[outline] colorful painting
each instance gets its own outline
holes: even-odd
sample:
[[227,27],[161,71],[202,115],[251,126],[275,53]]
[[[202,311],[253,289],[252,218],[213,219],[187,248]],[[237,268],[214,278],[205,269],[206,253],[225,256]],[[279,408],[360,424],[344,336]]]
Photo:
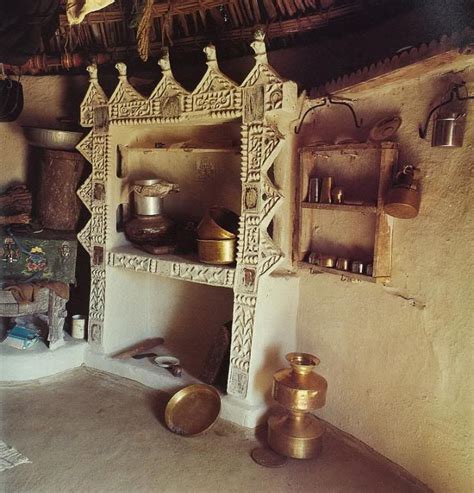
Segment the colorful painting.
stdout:
[[41,247],[36,246],[36,247],[31,248],[25,263],[25,273],[30,273],[43,272],[47,270],[47,260],[46,255],[44,251]]

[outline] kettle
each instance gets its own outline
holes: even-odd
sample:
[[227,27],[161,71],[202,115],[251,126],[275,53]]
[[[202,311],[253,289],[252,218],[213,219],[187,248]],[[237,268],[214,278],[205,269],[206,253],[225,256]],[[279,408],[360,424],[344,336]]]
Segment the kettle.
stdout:
[[412,165],[406,165],[401,170],[396,173],[394,182],[386,197],[384,204],[384,211],[388,214],[394,217],[404,219],[413,218],[417,216],[419,209],[421,199],[417,179],[418,171]]

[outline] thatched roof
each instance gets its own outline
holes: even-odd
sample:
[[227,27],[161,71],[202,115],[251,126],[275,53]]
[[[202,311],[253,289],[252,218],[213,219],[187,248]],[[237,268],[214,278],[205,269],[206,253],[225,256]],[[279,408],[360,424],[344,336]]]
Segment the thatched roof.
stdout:
[[[42,37],[38,52],[20,69],[22,73],[56,73],[60,71],[81,71],[91,62],[113,65],[116,61],[127,61],[130,67],[140,62],[137,41],[145,39],[152,66],[164,46],[172,48],[174,63],[184,61],[188,65],[201,56],[203,47],[211,42],[216,46],[221,61],[250,54],[250,42],[258,25],[266,32],[267,51],[314,44],[329,57],[334,52],[338,39],[354,37],[345,53],[354,63],[334,69],[333,76],[378,60],[407,45],[417,45],[450,32],[454,20],[455,4],[459,4],[455,15],[467,24],[474,14],[467,6],[472,0],[210,0],[117,0],[107,8],[88,14],[80,25],[70,26],[66,15],[65,0],[42,0],[60,3],[59,11]],[[352,44],[358,45],[364,32],[402,13],[422,8],[429,9],[425,24],[428,31],[423,33],[425,26],[403,26],[402,30],[392,25],[392,31],[383,33],[358,51],[352,50]],[[137,36],[144,5],[151,2],[150,17],[145,36]],[[34,2],[37,0],[16,0],[16,2]],[[442,6],[448,1],[448,11]],[[11,65],[8,70],[19,71]],[[313,58],[307,63],[318,63]],[[435,22],[444,26],[434,26]]]

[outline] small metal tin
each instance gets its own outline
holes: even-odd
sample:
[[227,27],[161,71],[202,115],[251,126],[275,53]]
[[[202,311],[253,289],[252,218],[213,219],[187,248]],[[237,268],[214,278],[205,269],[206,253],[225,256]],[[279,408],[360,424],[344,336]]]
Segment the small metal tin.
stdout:
[[308,261],[309,263],[317,265],[319,262],[319,254],[316,252],[310,252],[308,256]]
[[372,277],[373,275],[373,265],[374,264],[370,263],[366,265],[365,272],[366,275]]
[[333,268],[335,267],[336,260],[336,256],[322,255],[320,256],[319,257],[319,265],[324,267]]
[[363,262],[358,260],[354,260],[351,264],[351,272],[360,274],[364,274],[364,264]]
[[332,202],[336,204],[343,204],[344,202],[344,191],[342,187],[334,187],[331,192]]
[[331,191],[333,184],[333,177],[324,177],[322,180],[321,192],[320,197],[320,203],[332,203],[331,192]]
[[336,269],[347,271],[349,270],[349,259],[345,258],[338,258],[336,262]]
[[319,202],[320,196],[320,179],[315,177],[313,177],[309,179],[308,190],[308,196],[307,198],[308,202],[315,203]]

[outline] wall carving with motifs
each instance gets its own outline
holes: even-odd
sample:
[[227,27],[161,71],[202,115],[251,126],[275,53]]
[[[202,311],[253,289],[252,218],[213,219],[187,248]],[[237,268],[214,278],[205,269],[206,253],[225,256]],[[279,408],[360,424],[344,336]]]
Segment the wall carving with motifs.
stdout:
[[[255,329],[255,314],[259,298],[259,279],[276,268],[284,256],[267,230],[283,197],[267,173],[284,144],[284,137],[265,119],[268,112],[293,111],[296,94],[296,84],[281,79],[268,63],[263,32],[258,30],[251,45],[255,53],[255,65],[240,87],[219,70],[215,48],[211,45],[205,48],[207,71],[193,92],[188,92],[174,79],[168,55],[165,51],[159,62],[162,72],[162,78],[148,99],[136,91],[128,81],[126,64],[117,63],[118,84],[109,100],[99,85],[96,66],[89,66],[90,86],[81,105],[81,125],[92,129],[77,148],[92,165],[92,172],[77,194],[91,213],[91,219],[77,237],[91,257],[90,343],[99,351],[103,341],[106,285],[106,270],[109,265],[217,286],[234,287],[234,303],[228,393],[244,399],[248,388],[253,336]],[[106,192],[111,156],[109,133],[112,126],[121,125],[167,124],[181,122],[198,122],[204,118],[217,124],[232,119],[241,119],[241,172],[242,192],[236,268],[202,265],[189,265],[178,262],[165,264],[130,253],[107,252],[107,231],[108,213]]]

